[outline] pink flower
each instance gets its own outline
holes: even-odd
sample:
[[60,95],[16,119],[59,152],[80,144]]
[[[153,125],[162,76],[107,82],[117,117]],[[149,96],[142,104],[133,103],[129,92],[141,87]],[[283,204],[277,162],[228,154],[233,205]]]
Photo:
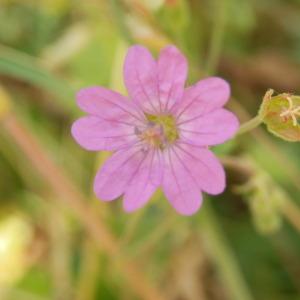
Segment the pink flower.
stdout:
[[198,210],[202,202],[202,191],[213,195],[221,193],[225,187],[225,175],[223,167],[208,147],[222,143],[234,136],[239,126],[238,120],[233,114],[222,107],[228,100],[230,93],[228,82],[216,77],[211,77],[200,81],[191,87],[184,89],[187,72],[187,61],[175,46],[168,46],[161,51],[157,62],[146,48],[137,45],[130,48],[125,61],[124,76],[130,99],[115,92],[101,87],[94,87],[83,89],[77,95],[78,106],[89,115],[82,117],[73,124],[72,133],[76,141],[84,148],[91,151],[108,150],[114,152],[97,174],[94,183],[94,190],[97,197],[105,201],[111,201],[122,195],[124,211],[130,212],[144,206],[156,189],[161,187],[169,202],[180,214],[191,215]]

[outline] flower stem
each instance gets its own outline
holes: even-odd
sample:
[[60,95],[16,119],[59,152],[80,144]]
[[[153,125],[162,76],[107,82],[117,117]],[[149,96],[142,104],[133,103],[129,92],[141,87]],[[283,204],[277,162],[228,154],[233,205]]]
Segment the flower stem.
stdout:
[[68,222],[67,223],[65,212],[62,210],[58,209],[58,207],[50,204],[47,208],[47,212],[49,216],[48,220],[48,232],[50,239],[51,243],[50,258],[50,267],[54,288],[54,292],[53,299],[73,299],[72,282],[72,277],[70,265],[71,249],[71,245],[70,230]]
[[111,0],[110,3],[112,14],[117,26],[120,31],[121,34],[129,44],[133,44],[134,42],[133,38],[130,31],[127,27],[124,16],[124,11],[122,8],[122,1],[116,0]]
[[246,122],[241,125],[239,131],[238,130],[237,135],[240,135],[248,132],[254,129],[259,126],[262,122],[262,121],[261,117],[258,115]]
[[147,238],[148,239],[143,240],[137,244],[135,250],[134,248],[135,254],[136,255],[144,255],[144,257],[150,256],[149,255],[150,251],[155,249],[156,245],[158,245],[161,240],[169,233],[171,232],[178,219],[177,218],[175,214],[171,214],[173,215],[170,217],[161,224],[160,228],[155,231],[152,232]]
[[99,278],[100,265],[99,260],[100,254],[96,246],[93,241],[89,240],[85,240],[83,245],[82,252],[82,260],[81,267],[78,280],[76,286],[77,286],[76,291],[75,298],[76,300],[93,299],[95,298],[96,291]]
[[224,36],[227,19],[228,4],[228,0],[224,0],[220,1],[214,1],[213,4],[215,8],[216,13],[215,13],[213,29],[212,30],[210,43],[209,47],[209,51],[205,68],[206,74],[209,75],[214,74],[220,57]]
[[298,205],[297,205],[290,199],[285,199],[285,203],[282,210],[284,215],[291,225],[299,232],[300,232],[300,211]]
[[[58,199],[62,201],[70,209],[93,239],[99,250],[103,250],[110,258],[114,258],[119,253],[119,243],[106,224],[95,212],[93,208],[88,204],[84,196],[65,174],[58,164],[57,165],[23,123],[12,111],[11,113],[2,120],[1,124],[5,130],[20,149],[36,170],[56,195]],[[139,270],[137,265],[125,256],[120,262],[120,269],[124,272],[128,284],[132,289],[141,299],[154,300],[163,300],[165,298],[159,290],[150,283],[144,273]]]
[[210,206],[208,202],[206,202],[204,207],[201,212],[201,227],[202,231],[201,232],[207,244],[208,250],[211,260],[215,262],[219,273],[224,285],[230,293],[229,298],[233,300],[249,300],[253,299],[252,297],[237,263],[223,232],[216,218],[213,210]]

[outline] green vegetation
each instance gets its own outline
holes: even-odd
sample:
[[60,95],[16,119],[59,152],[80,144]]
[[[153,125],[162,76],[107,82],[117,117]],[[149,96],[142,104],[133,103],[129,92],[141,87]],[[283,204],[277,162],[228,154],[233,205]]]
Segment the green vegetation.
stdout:
[[[190,218],[177,215],[158,190],[148,206],[133,214],[123,213],[121,200],[110,203],[99,202],[92,193],[92,184],[95,172],[109,154],[103,152],[96,154],[82,150],[70,136],[71,123],[81,114],[75,103],[75,92],[85,86],[101,85],[126,93],[122,80],[123,61],[128,47],[134,43],[143,44],[156,54],[167,44],[174,44],[185,53],[189,61],[189,85],[208,75],[221,76],[230,82],[233,96],[228,105],[243,123],[256,116],[266,91],[270,88],[275,89],[275,95],[285,93],[300,94],[300,0],[185,0],[127,1],[123,0],[103,1],[42,0],[38,1],[2,0],[0,4],[0,300],[48,300],[52,299],[73,300],[116,299],[251,300],[295,300],[300,298],[300,174],[299,143],[290,143],[268,133],[264,126],[240,135],[234,140],[213,149],[221,159],[227,171],[227,189],[221,196],[206,197],[200,212]],[[170,139],[175,139],[172,119],[154,120],[169,129]]]

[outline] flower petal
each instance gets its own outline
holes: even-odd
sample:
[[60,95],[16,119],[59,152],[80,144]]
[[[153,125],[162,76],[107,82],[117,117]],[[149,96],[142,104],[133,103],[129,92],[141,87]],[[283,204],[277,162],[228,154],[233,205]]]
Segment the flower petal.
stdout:
[[136,140],[137,139],[134,133],[134,127],[126,125],[121,123],[117,123],[110,121],[104,121],[98,117],[92,116],[87,116],[81,118],[74,122],[71,131],[74,138],[82,147],[88,150],[94,151],[105,150],[116,150],[125,145]]
[[235,115],[227,110],[223,109],[218,109],[207,114],[188,121],[183,122],[178,124],[180,132],[180,136],[183,140],[187,142],[198,146],[202,146],[215,145],[220,144],[233,137],[239,128],[239,124],[238,120]]
[[158,61],[158,70],[159,92],[159,97],[163,112],[164,111],[168,111],[177,101],[181,100],[184,90],[184,85],[186,80],[187,74],[187,63],[186,59],[182,53],[174,46],[168,46],[161,51]]
[[180,214],[187,215],[191,215],[195,213],[200,207],[202,202],[202,196],[199,188],[197,184],[195,179],[191,174],[188,167],[184,161],[178,156],[176,152],[170,148],[165,152],[165,158],[164,160],[165,164],[163,180],[163,190],[167,198],[171,204]]
[[110,201],[115,199],[120,196],[124,193],[129,183],[136,173],[145,159],[146,159],[147,155],[140,147],[136,146],[120,150],[112,155],[104,164],[100,170],[97,174],[94,183],[94,191],[97,197],[102,200],[106,201]]
[[157,64],[149,51],[143,46],[136,45],[129,48],[125,61],[124,68],[124,81],[130,96],[142,109],[144,111],[152,114],[160,112],[160,107],[158,90],[157,69]]
[[182,143],[177,145],[176,149],[173,150],[179,155],[185,163],[189,171],[193,177],[196,181],[200,189],[208,193],[213,195],[218,194],[223,192],[225,188],[225,173],[223,167],[213,153],[207,149],[187,144]]
[[173,112],[176,115],[179,122],[183,122],[196,117],[206,114],[211,111],[222,107],[226,103],[229,98],[230,94],[230,87],[228,83],[224,80],[220,78],[216,77],[210,77],[200,81],[194,85],[188,88],[184,91],[183,100],[174,107]]
[[147,157],[140,166],[140,167],[132,178],[127,187],[125,193],[123,201],[123,206],[125,211],[130,212],[134,211],[140,208],[145,205],[151,196],[157,188],[161,183],[162,175],[162,165],[159,151],[151,150],[147,155]]
[[98,116],[106,120],[118,120],[124,122],[132,123],[143,122],[144,116],[135,105],[127,98],[116,92],[100,87],[92,87],[88,88],[82,89],[77,93],[77,103],[80,108],[84,111],[92,115]]

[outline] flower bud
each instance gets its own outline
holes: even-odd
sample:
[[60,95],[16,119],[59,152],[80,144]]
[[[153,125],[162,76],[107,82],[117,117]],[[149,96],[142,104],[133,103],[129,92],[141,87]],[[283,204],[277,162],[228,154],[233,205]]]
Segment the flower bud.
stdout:
[[254,194],[249,197],[249,204],[252,215],[253,221],[257,231],[263,234],[271,234],[276,232],[280,229],[282,221],[282,217],[281,210],[284,200],[284,198],[280,190],[275,188],[272,192],[268,194],[266,190],[258,189]]
[[277,232],[281,228],[283,212],[283,208],[286,203],[286,200],[289,198],[285,191],[275,182],[273,180],[267,172],[266,172],[251,158],[244,156],[243,158],[243,162],[249,169],[249,174],[251,174],[248,180],[235,188],[235,191],[243,196],[249,207],[254,225],[257,231],[262,234],[272,234]]
[[273,96],[274,90],[270,90],[266,92],[264,98],[260,108],[259,115],[263,121],[267,126],[268,131],[281,138],[287,141],[294,142],[300,141],[300,96],[296,96],[291,94],[285,93]]

